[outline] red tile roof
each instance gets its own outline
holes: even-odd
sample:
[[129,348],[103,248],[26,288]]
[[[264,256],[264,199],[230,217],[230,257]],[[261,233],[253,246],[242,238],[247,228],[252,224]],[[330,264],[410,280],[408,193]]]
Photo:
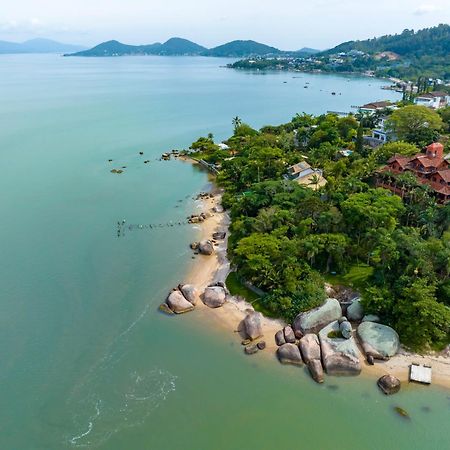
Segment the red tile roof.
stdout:
[[440,170],[435,173],[439,174],[442,177],[444,181],[449,182],[450,182],[450,169],[446,169],[444,170]]

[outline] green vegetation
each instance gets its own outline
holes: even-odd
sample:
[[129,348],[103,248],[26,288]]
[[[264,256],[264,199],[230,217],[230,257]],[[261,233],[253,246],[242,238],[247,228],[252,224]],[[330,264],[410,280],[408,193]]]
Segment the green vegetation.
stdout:
[[[404,135],[405,141],[393,142],[372,150],[357,142],[358,131],[363,125],[354,117],[341,118],[330,114],[317,117],[297,114],[289,123],[255,130],[238,118],[233,119],[234,133],[226,142],[230,150],[222,150],[215,146],[211,137],[202,138],[192,145],[193,154],[215,164],[220,170],[217,180],[224,188],[223,204],[230,212],[232,220],[229,242],[229,256],[238,274],[227,280],[231,290],[257,303],[257,307],[291,321],[299,312],[320,305],[325,299],[324,280],[353,286],[361,291],[366,312],[376,314],[398,331],[404,343],[415,348],[438,347],[450,342],[450,205],[439,205],[428,189],[407,173],[398,176],[398,182],[405,190],[404,199],[376,186],[376,180],[384,175],[378,170],[394,154],[411,155],[421,151],[414,136],[408,133]],[[301,161],[307,161],[311,166],[322,170],[328,184],[315,190],[284,178],[288,167]],[[257,300],[244,288],[238,279],[244,279],[268,293]],[[394,116],[396,126],[412,112],[407,106]],[[344,147],[353,150],[352,156],[344,157],[338,151]]]
[[420,77],[424,79],[437,78],[444,80],[450,80],[450,62],[448,57],[450,53],[450,25],[442,24],[435,27],[417,31],[405,29],[401,34],[389,35],[362,41],[352,41],[344,43],[324,52],[313,55],[296,56],[291,54],[282,59],[269,59],[265,58],[239,61],[229,66],[235,68],[267,70],[267,69],[336,72],[365,72],[369,71],[380,77],[392,77],[416,81]]

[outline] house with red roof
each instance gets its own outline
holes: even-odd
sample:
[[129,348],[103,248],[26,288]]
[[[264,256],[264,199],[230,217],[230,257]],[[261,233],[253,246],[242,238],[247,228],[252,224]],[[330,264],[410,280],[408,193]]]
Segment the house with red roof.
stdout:
[[[434,143],[426,147],[425,153],[420,153],[411,157],[407,157],[402,155],[395,155],[389,159],[388,163],[382,170],[382,172],[389,172],[395,175],[407,172],[414,174],[419,182],[430,187],[439,202],[446,203],[450,201],[450,162],[444,156],[444,146],[440,143]],[[403,194],[396,183],[383,179],[379,179],[378,184],[398,194]]]

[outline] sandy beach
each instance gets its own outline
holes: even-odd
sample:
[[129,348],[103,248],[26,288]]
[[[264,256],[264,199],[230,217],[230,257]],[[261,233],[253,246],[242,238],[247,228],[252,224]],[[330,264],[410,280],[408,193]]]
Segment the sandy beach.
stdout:
[[[199,240],[210,239],[215,231],[227,231],[227,238],[216,245],[214,256],[197,255],[190,271],[187,275],[185,281],[195,285],[201,293],[211,283],[220,281],[224,282],[230,270],[230,264],[227,258],[227,249],[228,229],[230,218],[226,212],[213,212],[214,208],[221,204],[221,192],[216,189],[214,198],[198,200],[198,212],[212,212],[212,216],[199,225]],[[366,363],[364,355],[360,354],[362,369],[361,376],[371,377],[375,381],[384,374],[391,374],[399,378],[401,382],[408,382],[409,369],[410,363],[416,363],[430,365],[433,370],[433,377],[432,384],[441,386],[450,389],[450,358],[436,355],[420,355],[402,351],[388,361],[376,361],[373,366]],[[242,299],[232,297],[220,308],[212,309],[199,302],[196,310],[199,320],[204,320],[225,333],[234,333],[238,342],[242,340],[239,330],[239,325],[246,315],[247,311],[253,310],[252,306]],[[277,348],[274,338],[275,333],[286,325],[282,320],[263,317],[262,323],[263,339],[266,343],[266,350],[258,353],[274,359],[274,354]]]

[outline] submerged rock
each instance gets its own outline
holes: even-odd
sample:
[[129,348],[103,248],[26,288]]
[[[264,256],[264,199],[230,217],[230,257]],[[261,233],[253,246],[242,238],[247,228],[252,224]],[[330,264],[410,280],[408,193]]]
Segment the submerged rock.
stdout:
[[362,306],[360,300],[362,299],[358,298],[357,298],[353,300],[353,302],[348,306],[347,311],[347,316],[350,321],[360,321],[363,319],[364,315],[364,310]]
[[302,365],[303,363],[299,348],[295,344],[287,343],[280,346],[277,350],[277,356],[280,362],[284,364]]
[[188,284],[184,284],[186,285],[180,285],[179,288],[183,295],[191,304],[195,306],[197,303],[199,298],[199,294],[195,286]]
[[323,305],[306,312],[300,313],[295,319],[293,327],[304,335],[310,333],[316,333],[331,322],[336,321],[342,316],[342,310],[339,301],[332,298],[328,298]]
[[262,336],[261,314],[255,311],[253,311],[246,316],[243,322],[246,334],[252,341]]
[[337,320],[320,331],[319,336],[321,346],[322,360],[324,368],[329,375],[343,375],[347,376],[354,375],[358,375],[361,371],[361,365],[359,360],[357,346],[353,337],[346,339],[339,337],[328,337],[340,334],[339,325]]
[[366,355],[372,355],[374,359],[386,360],[393,356],[398,352],[400,343],[399,342],[399,337],[395,330],[385,325],[372,322],[363,322],[358,326],[357,333],[359,339],[362,347]]
[[300,339],[299,345],[303,359],[306,364],[313,360],[321,360],[321,352],[319,340],[317,335],[311,333],[306,335]]
[[402,408],[398,406],[394,407],[394,409],[397,413],[398,414],[402,417],[406,419],[410,419],[410,417],[407,411]]
[[244,352],[249,355],[257,353],[259,349],[258,349],[257,345],[253,344],[252,344],[245,346],[244,351]]
[[163,303],[159,306],[159,310],[164,313],[169,315],[173,315],[174,313],[169,307],[167,304],[168,303]]
[[279,330],[275,335],[275,341],[278,347],[279,346],[283,345],[286,343],[284,335],[284,331],[283,330]]
[[214,252],[214,248],[213,243],[209,240],[204,240],[199,243],[199,247],[198,248],[199,252],[203,255],[207,255],[208,256],[213,254]]
[[178,290],[174,290],[168,295],[166,302],[169,307],[174,313],[179,314],[185,313],[193,310],[194,308],[193,304],[186,300],[182,293]]
[[399,379],[391,375],[384,375],[378,379],[377,384],[382,391],[387,395],[391,395],[396,393],[400,391],[401,383]]
[[308,364],[308,368],[312,378],[318,383],[323,383],[324,381],[324,374],[322,364],[320,360],[318,359],[312,359]]
[[226,300],[226,292],[224,288],[220,286],[210,286],[205,289],[202,300],[204,304],[211,308],[215,308],[223,306]]

